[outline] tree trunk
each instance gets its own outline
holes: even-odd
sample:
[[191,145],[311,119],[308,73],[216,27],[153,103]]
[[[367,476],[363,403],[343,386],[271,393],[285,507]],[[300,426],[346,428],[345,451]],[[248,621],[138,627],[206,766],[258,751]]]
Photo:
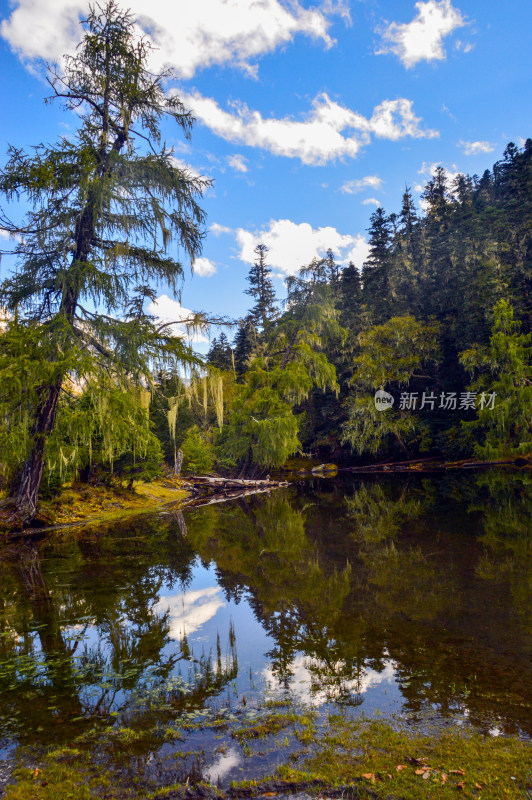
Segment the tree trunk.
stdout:
[[30,522],[36,514],[38,496],[43,475],[45,462],[45,451],[48,438],[53,429],[62,382],[61,376],[50,386],[44,388],[44,398],[38,406],[31,432],[32,442],[32,449],[24,464],[22,475],[15,498],[15,515],[23,523]]
[[175,452],[174,461],[174,474],[177,478],[180,476],[183,462],[184,455],[182,449],[180,449]]

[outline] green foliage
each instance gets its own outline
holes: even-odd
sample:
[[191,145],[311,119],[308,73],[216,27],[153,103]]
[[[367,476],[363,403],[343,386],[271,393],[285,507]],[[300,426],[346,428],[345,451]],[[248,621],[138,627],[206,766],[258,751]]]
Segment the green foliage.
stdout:
[[211,471],[214,464],[214,455],[212,447],[206,436],[201,433],[198,426],[194,425],[186,431],[181,447],[183,454],[183,472],[186,474],[205,474]]
[[234,398],[227,415],[227,421],[218,438],[217,451],[223,458],[228,458],[235,464],[244,462],[247,471],[254,465],[264,468],[281,466],[289,456],[300,448],[298,435],[299,422],[293,411],[295,396],[301,396],[302,388],[293,367],[282,371],[279,366],[271,370],[265,369],[262,360],[256,360],[246,375],[246,381],[243,385],[237,384]]
[[314,389],[337,391],[336,369],[324,352],[326,344],[332,340],[341,341],[344,333],[338,323],[331,290],[326,280],[326,269],[331,264],[325,260],[311,264],[302,270],[299,275],[288,280],[289,292],[285,313],[271,326],[261,348],[263,353],[250,361],[243,383],[235,386],[236,393],[227,413],[227,422],[217,441],[217,449],[222,457],[228,458],[246,472],[258,467],[262,469],[281,466],[289,456],[301,448],[298,433],[302,419],[301,404],[309,398]]
[[[477,346],[461,353],[460,360],[470,375],[477,376],[469,388],[485,398],[484,407],[480,408],[477,402],[478,413],[476,421],[462,423],[465,429],[482,435],[483,443],[475,446],[475,454],[485,459],[532,453],[532,335],[520,333],[521,326],[514,318],[514,310],[506,300],[502,300],[494,307],[494,325],[489,345],[485,347]],[[488,395],[495,392],[494,408],[489,407]]]
[[277,314],[275,306],[275,292],[271,278],[271,269],[266,263],[266,255],[269,249],[263,244],[258,244],[254,251],[258,259],[251,268],[247,277],[250,286],[245,292],[255,300],[255,304],[249,313],[249,318],[256,327],[260,326],[263,331],[270,322],[275,318]]
[[[176,290],[183,276],[183,265],[169,253],[173,241],[192,261],[201,251],[204,215],[196,201],[209,183],[177,167],[172,151],[161,143],[161,121],[170,116],[188,138],[193,120],[177,96],[168,97],[163,88],[169,73],[153,74],[147,67],[151,47],[147,39],[138,38],[134,19],[111,0],[103,7],[92,7],[86,19],[83,38],[74,56],[67,56],[61,73],[50,71],[49,80],[54,99],[78,113],[78,132],[51,145],[40,143],[29,154],[12,146],[0,175],[0,192],[10,201],[22,201],[30,208],[22,225],[11,222],[2,210],[0,214],[0,229],[16,237],[17,270],[0,285],[0,304],[10,315],[6,346],[2,348],[0,371],[14,379],[0,386],[1,426],[9,464],[24,464],[16,505],[22,520],[34,515],[43,462],[57,459],[47,444],[59,436],[53,433],[61,394],[71,384],[101,386],[99,403],[117,404],[116,391],[123,391],[124,417],[102,430],[104,451],[123,452],[123,436],[119,429],[131,419],[128,398],[152,382],[152,370],[198,362],[181,338],[171,335],[171,327],[159,325],[143,306],[155,297],[154,285],[161,282]],[[27,379],[21,380],[23,364],[29,367]],[[118,438],[112,445],[105,439],[111,434]],[[58,442],[54,448],[68,461]],[[73,416],[80,411],[74,402]]]
[[233,352],[229,344],[226,334],[222,331],[218,339],[213,338],[207,357],[207,362],[209,365],[221,370],[229,370],[233,368]]
[[355,371],[352,383],[358,387],[374,390],[392,385],[403,387],[407,385],[413,377],[418,376],[428,362],[433,362],[438,355],[438,337],[439,329],[436,323],[421,323],[411,316],[391,318],[386,324],[376,326],[359,336],[360,353],[355,359]]
[[258,344],[258,333],[256,327],[249,318],[240,322],[238,330],[235,336],[234,345],[234,362],[236,375],[241,380],[249,367],[250,362],[253,353],[256,349]]
[[427,374],[420,374],[426,365],[436,360],[438,355],[438,327],[436,323],[422,324],[410,316],[393,318],[384,324],[371,328],[359,337],[360,354],[355,358],[355,371],[350,383],[355,389],[348,397],[346,403],[348,417],[343,429],[343,440],[359,453],[378,453],[395,438],[403,450],[407,450],[406,441],[417,434],[423,437],[425,433],[423,420],[415,412],[393,408],[383,411],[376,408],[374,400],[375,391],[381,389],[390,391],[409,386],[416,378],[427,379]]

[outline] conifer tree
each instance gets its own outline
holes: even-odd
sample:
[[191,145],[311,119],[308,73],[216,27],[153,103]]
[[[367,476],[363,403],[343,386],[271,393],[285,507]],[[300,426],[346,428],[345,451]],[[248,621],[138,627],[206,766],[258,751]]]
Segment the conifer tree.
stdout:
[[349,331],[350,334],[356,335],[360,332],[361,318],[362,289],[360,272],[351,261],[340,273],[340,290],[338,304],[340,315],[340,324]]
[[229,344],[226,334],[222,331],[218,340],[213,338],[207,357],[208,364],[221,370],[227,370],[232,369],[233,363],[233,357],[232,350]]
[[254,251],[257,257],[256,261],[249,271],[247,278],[251,286],[245,292],[254,299],[255,304],[249,313],[249,316],[255,326],[264,330],[269,322],[274,319],[276,315],[275,300],[275,292],[271,278],[271,269],[266,262],[266,255],[269,250],[267,246],[263,244],[258,244]]
[[153,74],[148,67],[150,43],[136,34],[134,18],[111,0],[105,6],[93,5],[84,23],[84,34],[75,56],[66,57],[64,71],[51,71],[48,79],[55,99],[77,114],[79,126],[75,137],[63,138],[53,145],[39,144],[29,154],[11,146],[7,164],[0,173],[0,192],[10,200],[24,199],[31,207],[23,225],[12,224],[2,212],[0,227],[17,238],[18,270],[0,286],[0,304],[13,314],[14,321],[2,343],[5,370],[11,374],[10,397],[3,382],[4,419],[9,419],[22,408],[29,421],[27,436],[20,441],[23,466],[14,501],[18,518],[25,523],[34,516],[50,438],[53,432],[60,400],[68,381],[82,382],[99,371],[113,377],[112,384],[124,388],[132,383],[141,387],[150,381],[150,368],[158,361],[175,362],[187,357],[187,347],[145,312],[144,302],[154,298],[153,283],[159,281],[175,288],[183,274],[183,265],[168,253],[173,239],[192,260],[201,252],[203,213],[196,201],[208,183],[176,167],[171,151],[161,142],[160,125],[169,116],[188,138],[193,120],[177,96],[168,97],[163,88],[169,73]]
[[248,369],[251,357],[253,352],[256,348],[257,340],[257,331],[252,319],[248,318],[241,321],[234,340],[234,361],[237,378],[241,379]]
[[391,229],[390,222],[383,209],[379,207],[370,217],[369,237],[369,246],[370,250],[368,258],[363,266],[362,277],[364,301],[370,311],[372,322],[383,322],[390,316],[390,278],[391,252]]
[[394,313],[419,315],[420,309],[420,279],[422,271],[422,233],[413,199],[410,191],[407,187],[403,193],[401,210],[398,219],[398,228],[396,236],[396,244],[390,278],[391,288],[394,304]]

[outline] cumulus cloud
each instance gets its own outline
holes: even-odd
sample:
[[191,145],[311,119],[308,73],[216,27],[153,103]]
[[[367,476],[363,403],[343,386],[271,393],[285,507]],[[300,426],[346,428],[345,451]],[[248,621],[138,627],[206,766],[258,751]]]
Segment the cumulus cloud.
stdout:
[[163,613],[168,612],[170,621],[170,636],[176,640],[181,640],[186,633],[187,637],[198,630],[207,622],[214,617],[218,610],[224,607],[225,603],[221,595],[221,589],[217,587],[208,587],[200,590],[190,591],[177,595],[162,596],[154,608],[155,612]]
[[[361,670],[360,677],[332,684],[328,689],[323,687],[323,680],[317,681],[316,674],[323,675],[323,662],[315,658],[299,655],[290,663],[290,669],[292,673],[291,692],[298,697],[299,701],[307,705],[318,707],[339,696],[347,694],[362,696],[370,692],[375,688],[385,683],[392,687],[396,682],[396,663],[390,659],[384,661],[384,668],[379,672],[369,667],[365,667]],[[273,691],[284,691],[284,686],[278,680],[270,666],[263,668],[264,681],[272,687]],[[333,666],[340,675],[345,667],[345,662],[339,661]],[[332,669],[329,663],[326,668]]]
[[474,155],[485,154],[493,152],[496,146],[488,141],[472,141],[472,142],[460,140],[457,146],[461,147],[463,151],[466,155]]
[[379,54],[392,53],[398,56],[406,68],[410,68],[421,61],[443,60],[446,56],[446,52],[443,46],[443,39],[456,29],[465,25],[465,20],[460,11],[452,6],[450,0],[428,0],[428,2],[416,2],[417,14],[410,23],[403,24],[392,22],[382,31],[383,45],[375,52]]
[[[289,4],[273,0],[250,2],[246,0],[195,0],[184,8],[182,3],[169,3],[165,0],[129,0],[127,5],[137,19],[140,31],[148,35],[155,46],[153,67],[158,68],[167,65],[173,68],[180,77],[191,78],[198,69],[214,65],[227,64],[235,65],[252,75],[256,74],[256,59],[292,41],[296,35],[302,34],[323,42],[327,48],[334,44],[328,32],[331,22],[330,17],[335,14],[348,16],[342,2],[330,2],[307,10],[295,0]],[[25,58],[40,58],[57,61],[66,53],[73,51],[79,38],[79,19],[87,13],[90,0],[16,0],[11,16],[2,22],[1,33],[15,51]]]
[[259,111],[250,109],[244,103],[233,103],[231,112],[222,109],[214,99],[195,93],[182,95],[182,99],[198,119],[220,137],[232,142],[265,149],[274,154],[299,159],[306,165],[323,165],[330,161],[347,156],[354,158],[362,146],[369,144],[373,136],[395,141],[408,136],[415,138],[432,138],[439,136],[438,131],[420,128],[421,119],[414,114],[412,101],[404,98],[385,100],[373,109],[372,117],[368,118],[331,100],[326,93],[319,94],[312,103],[312,109],[301,121],[290,118],[263,118]]
[[240,154],[235,154],[227,158],[228,165],[239,172],[246,173],[248,170],[246,159]]
[[148,313],[153,315],[161,323],[173,323],[171,327],[173,335],[195,343],[208,343],[208,337],[200,331],[196,330],[187,330],[187,325],[185,321],[194,319],[194,312],[191,310],[182,306],[177,300],[170,298],[167,294],[162,294],[149,304],[147,308]]
[[371,175],[360,179],[356,179],[345,182],[339,190],[344,193],[353,194],[357,193],[367,188],[379,189],[384,181],[381,178],[375,175]]
[[215,274],[216,270],[214,263],[207,258],[203,257],[199,257],[201,258],[196,258],[193,264],[194,273],[201,277],[207,277]]
[[367,205],[375,205],[378,207],[382,206],[381,205],[381,203],[378,199],[374,198],[367,198],[362,201],[362,204]]
[[322,258],[330,247],[340,264],[346,264],[351,260],[359,267],[366,259],[369,251],[367,243],[363,235],[340,234],[334,227],[323,227],[315,229],[308,223],[296,223],[287,219],[271,220],[268,227],[261,230],[251,231],[240,228],[236,230],[236,239],[239,246],[239,258],[250,264],[257,260],[253,249],[261,242],[269,248],[268,263],[283,275],[291,275],[296,273],[300,267],[311,262],[313,258]]
[[218,236],[224,234],[230,234],[234,231],[232,228],[216,223],[212,223],[209,228],[213,235]]

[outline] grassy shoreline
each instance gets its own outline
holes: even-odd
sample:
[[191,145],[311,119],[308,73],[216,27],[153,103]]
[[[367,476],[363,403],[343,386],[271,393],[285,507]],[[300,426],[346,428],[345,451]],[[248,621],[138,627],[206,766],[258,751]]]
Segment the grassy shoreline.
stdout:
[[[40,501],[37,518],[34,526],[41,530],[49,528],[104,522],[158,509],[164,505],[174,502],[181,502],[188,496],[188,492],[183,486],[183,482],[173,477],[156,479],[150,483],[136,482],[132,490],[118,484],[112,486],[80,484],[65,485],[56,497]],[[8,533],[14,530],[13,524],[9,522],[9,513],[0,511],[0,533]]]
[[[513,736],[492,737],[471,731],[445,729],[432,736],[419,734],[378,719],[350,719],[342,714],[330,715],[325,724],[319,723],[315,710],[300,711],[267,708],[259,719],[251,723],[225,728],[228,741],[237,742],[244,752],[254,740],[261,749],[269,742],[283,755],[282,763],[272,774],[257,774],[256,778],[234,782],[224,787],[201,780],[155,787],[135,778],[132,785],[125,783],[121,766],[136,758],[140,733],[119,727],[105,731],[105,739],[97,738],[88,749],[81,741],[31,757],[27,752],[18,755],[26,765],[15,770],[13,783],[6,788],[5,800],[89,800],[96,798],[151,800],[190,798],[272,797],[301,791],[311,795],[367,797],[401,800],[455,797],[520,800],[532,796],[532,742]],[[106,749],[113,754],[113,765],[101,763],[101,755]],[[291,747],[286,747],[286,733],[293,735]],[[180,732],[187,730],[184,722]]]

